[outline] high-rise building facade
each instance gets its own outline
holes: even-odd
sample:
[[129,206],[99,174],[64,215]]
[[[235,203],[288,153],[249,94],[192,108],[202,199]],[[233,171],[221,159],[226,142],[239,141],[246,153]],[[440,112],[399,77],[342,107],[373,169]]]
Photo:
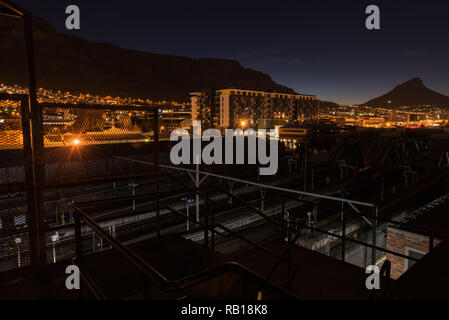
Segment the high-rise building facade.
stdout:
[[314,95],[294,94],[237,89],[226,89],[216,90],[208,89],[200,92],[191,93],[192,113],[192,121],[199,120],[204,128],[257,128],[260,120],[282,119],[288,122],[297,122],[316,117],[318,109],[318,101]]

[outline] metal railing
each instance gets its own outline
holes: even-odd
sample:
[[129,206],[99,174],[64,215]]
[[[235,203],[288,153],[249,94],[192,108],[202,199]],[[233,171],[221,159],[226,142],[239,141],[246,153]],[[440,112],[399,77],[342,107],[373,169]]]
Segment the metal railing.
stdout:
[[[346,236],[345,232],[343,231],[341,235],[324,230],[321,230],[315,226],[311,227],[288,221],[280,222],[273,218],[265,214],[229,192],[217,186],[207,186],[227,195],[241,204],[253,212],[257,213],[262,219],[282,228],[285,230],[291,230],[288,234],[290,242],[291,241],[290,233],[302,228],[308,229],[314,232],[318,232],[342,240],[342,245],[341,260],[345,261],[346,242],[350,242],[372,249],[372,261],[374,265],[376,261],[375,254],[377,250],[389,254],[414,261],[420,260],[376,245],[376,237],[375,233],[380,221],[386,222],[399,225],[403,227],[413,228],[422,232],[426,232],[429,236],[429,251],[432,250],[434,239],[436,235],[432,232],[423,228],[414,227],[407,224],[379,217],[378,210],[376,205],[342,198],[305,193],[298,191],[299,195],[317,196],[324,199],[337,201],[347,203],[353,208],[357,215],[364,218],[368,221],[372,220],[373,228],[373,244],[366,243]],[[213,174],[206,172],[202,172],[202,174],[211,176],[216,178],[223,179],[229,178],[236,182],[240,182],[246,184],[253,184],[259,186],[261,185],[255,182],[231,178]],[[200,188],[190,187],[184,183],[184,186],[191,191],[198,194],[205,199],[206,203],[213,200],[209,198],[207,194],[203,193]],[[359,205],[371,207],[373,211],[373,215],[367,215],[360,212],[354,205]],[[191,169],[177,168],[162,165],[161,167],[170,170],[182,170],[191,173],[196,171]],[[341,226],[342,230],[346,229],[347,218],[346,214],[342,213]],[[289,192],[292,190],[270,186],[271,189],[284,192]],[[290,256],[291,242],[283,254]],[[209,234],[206,227],[204,237],[207,244]],[[284,217],[284,204],[282,204],[282,208],[281,216]],[[215,232],[212,232],[212,244],[214,241]],[[140,162],[144,164],[153,165],[152,163]],[[276,269],[278,262],[272,267]],[[385,271],[385,275],[389,277],[389,273]],[[124,158],[123,160],[135,161],[129,159]],[[302,202],[305,200],[299,199],[295,199]],[[298,272],[296,270],[292,277]]]
[[[373,245],[366,243],[344,236],[346,228],[348,214],[343,211],[341,213],[341,225],[342,235],[329,232],[330,231],[321,230],[315,226],[313,227],[297,223],[293,225],[296,227],[303,228],[337,238],[342,239],[342,255],[341,260],[345,262],[346,241],[352,242],[358,244],[403,258],[415,261],[419,261],[419,259],[399,253]],[[366,221],[372,220],[373,233],[379,225],[379,222],[383,222],[399,226],[406,229],[415,231],[429,238],[429,252],[433,249],[435,237],[444,240],[446,237],[428,229],[389,219],[377,216],[369,215],[356,211],[352,211],[358,217],[366,218]],[[305,200],[282,196],[285,198],[301,202]],[[283,214],[285,214],[284,209],[283,210]],[[284,204],[281,207],[284,208]]]
[[[160,210],[167,210],[199,226],[199,230],[192,230],[188,232],[182,232],[183,235],[203,230],[204,234],[204,243],[207,248],[211,242],[211,248],[214,249],[214,239],[215,235],[223,236],[223,234],[215,229],[220,229],[232,235],[237,237],[253,246],[258,248],[270,255],[277,258],[275,263],[267,274],[265,278],[269,279],[279,265],[282,260],[288,263],[288,278],[285,287],[288,288],[298,271],[300,267],[291,261],[291,246],[295,243],[299,235],[298,231],[294,238],[291,237],[292,233],[301,228],[309,229],[313,231],[329,235],[333,237],[342,239],[344,247],[347,240],[348,241],[404,258],[417,261],[417,259],[386,249],[367,243],[362,242],[345,236],[333,233],[314,227],[305,226],[281,219],[281,223],[272,217],[266,215],[231,193],[228,192],[215,185],[213,189],[220,191],[232,198],[245,207],[258,214],[264,221],[282,228],[281,235],[288,231],[288,245],[280,256],[274,253],[260,245],[242,236],[230,229],[220,224],[214,223],[214,210],[212,210],[212,223],[209,224],[210,203],[218,204],[210,198],[209,193],[204,193],[198,189],[188,187],[188,191],[199,193],[205,200],[204,222],[203,224],[180,211],[170,207],[161,207]],[[382,267],[382,274],[389,279],[389,260]],[[388,219],[377,217],[378,221],[397,222]],[[111,201],[115,202],[119,201],[123,201],[123,199],[108,200],[100,203],[104,204]],[[81,206],[94,205],[99,204],[94,201],[86,204],[81,204]],[[284,203],[282,205],[281,217],[284,217]],[[343,215],[342,224],[343,229],[345,226],[345,215]],[[292,265],[297,268],[293,273],[290,271]],[[372,218],[372,216],[365,215],[361,213],[357,213],[361,216]],[[74,206],[73,209],[80,212],[81,208]],[[157,222],[158,236],[160,232],[160,226]],[[211,233],[211,240],[209,243],[209,233]],[[397,223],[401,225],[408,226],[407,224]],[[344,254],[341,259],[344,261]],[[98,233],[99,229],[94,231]],[[110,219],[110,216],[105,219]]]
[[[158,128],[158,106],[139,106],[84,105],[47,103],[38,103],[28,95],[0,93],[0,101],[14,102],[17,106],[13,117],[0,125],[7,126],[14,120],[14,130],[0,131],[0,152],[2,156],[0,167],[0,195],[8,198],[8,210],[0,210],[0,272],[30,266],[36,269],[48,263],[48,246],[49,236],[47,232],[59,230],[57,226],[51,226],[54,216],[48,212],[46,195],[56,190],[68,190],[80,186],[145,178],[154,179],[155,189],[158,189],[158,170],[139,169],[117,168],[111,159],[115,155],[136,154],[140,156],[145,155],[158,164],[159,142],[159,130],[153,130],[151,137],[143,135],[136,140],[125,132],[132,131],[129,122],[124,122],[123,136],[107,136],[105,141],[105,134],[91,134],[83,136],[89,137],[94,136],[100,140],[90,143],[83,141],[82,132],[95,125],[95,119],[104,119],[103,115],[107,113],[112,115],[124,109],[128,118],[128,112],[145,113],[145,117],[140,116],[139,121],[147,121],[144,125]],[[74,126],[80,130],[80,136],[71,134],[72,138],[63,143],[49,141],[49,137],[58,136],[45,128],[55,126],[54,121],[64,122],[66,126]],[[67,124],[66,118],[78,112],[71,124]],[[90,114],[92,106],[98,111],[95,118]],[[56,112],[60,116],[49,116]],[[96,168],[102,160],[101,168]],[[147,151],[142,153],[142,146]],[[17,223],[17,219],[25,221]],[[68,203],[62,206],[68,208]]]
[[[32,155],[31,126],[31,118],[27,95],[13,95],[0,93],[0,101],[10,101],[18,104],[13,118],[8,119],[13,130],[4,130],[3,126],[9,126],[4,120],[0,134],[0,151],[2,158],[0,185],[0,194],[5,197],[0,201],[5,202],[0,211],[0,218],[2,226],[0,230],[0,272],[18,268],[30,267],[38,261],[40,252],[38,243],[42,243],[39,232],[39,221],[36,213],[38,209],[38,195],[35,188],[34,176],[35,162]],[[12,136],[8,133],[15,132]]]
[[389,260],[385,260],[380,270],[379,275],[384,277],[383,278],[385,282],[385,283],[380,292],[375,291],[377,290],[372,290],[368,298],[371,300],[377,297],[381,297],[388,289],[390,285],[391,275],[391,263]]
[[[209,203],[218,204],[212,200],[207,193],[203,193],[199,190],[188,188],[192,192],[197,192],[206,199],[206,207],[204,219],[204,224],[203,224],[180,211],[170,207],[161,207],[160,210],[167,210],[177,215],[182,217],[199,226],[199,230],[203,230],[205,246],[209,247],[208,235],[210,231],[212,234],[211,248],[214,249],[214,237],[216,234],[224,237],[222,233],[217,231],[216,229],[220,229],[231,235],[240,239],[254,247],[259,249],[277,259],[275,269],[281,261],[288,262],[288,271],[293,265],[296,269],[294,275],[290,277],[290,272],[288,273],[288,277],[285,288],[288,288],[294,278],[294,277],[300,268],[297,264],[292,262],[289,254],[287,259],[283,256],[278,255],[264,247],[228,228],[220,224],[214,223],[214,210],[212,210],[212,224],[209,224],[208,214],[210,210]],[[133,198],[123,198],[97,202],[95,201],[87,202],[72,206],[73,211],[83,212],[81,208],[95,205],[107,204],[125,201],[132,199]],[[81,234],[79,229],[76,225],[77,221],[75,218],[75,229],[76,230],[77,257],[79,253],[80,243],[80,238]],[[164,194],[154,194],[137,197],[135,199],[145,199],[149,197],[154,199],[163,195]],[[274,223],[278,226],[282,226],[278,222],[265,215],[258,210],[252,207],[251,208],[265,217],[270,219],[269,223]],[[197,232],[197,230],[193,230],[179,233],[181,235],[185,235]],[[95,292],[98,286],[94,283],[88,286]],[[243,205],[249,205],[233,195],[232,195],[231,195]],[[157,221],[157,235],[160,236],[160,225]],[[100,220],[103,221],[113,219],[117,217],[106,217]],[[94,296],[101,297],[102,295],[98,293]],[[132,215],[137,213],[130,213],[126,215]],[[93,231],[98,233],[98,229]],[[289,252],[291,246],[289,246]]]
[[[99,235],[102,239],[106,241],[126,259],[139,270],[150,283],[144,283],[143,292],[145,292],[152,286],[164,291],[171,292],[178,292],[190,288],[227,273],[235,273],[243,277],[244,281],[250,281],[255,282],[260,290],[264,289],[280,294],[283,298],[298,299],[295,295],[267,280],[243,266],[235,262],[229,262],[213,267],[178,280],[170,280],[159,271],[106,232],[86,213],[75,205],[71,205],[75,215],[76,251],[76,258],[73,262],[78,265],[83,265],[83,261],[84,257],[81,243],[81,229],[82,223],[87,225]],[[84,278],[88,283],[90,288],[98,288],[94,291],[99,291],[98,286],[89,275]],[[102,292],[96,296],[107,296]],[[247,299],[244,292],[242,298]]]

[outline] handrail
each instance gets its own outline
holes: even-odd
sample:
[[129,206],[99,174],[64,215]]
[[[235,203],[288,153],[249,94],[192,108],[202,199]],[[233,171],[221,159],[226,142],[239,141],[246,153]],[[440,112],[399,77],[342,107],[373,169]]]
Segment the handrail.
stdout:
[[[251,279],[256,282],[261,286],[280,292],[289,298],[298,299],[295,295],[267,280],[241,265],[235,262],[228,262],[215,267],[210,268],[178,280],[169,280],[161,273],[137,255],[130,249],[123,245],[117,240],[104,231],[100,226],[81,209],[72,203],[71,207],[79,218],[75,220],[77,221],[79,230],[77,236],[80,236],[80,229],[81,219],[100,236],[103,240],[107,241],[120,253],[136,267],[149,279],[162,290],[172,292],[188,288],[206,281],[227,272],[234,272]],[[81,245],[78,240],[77,245],[77,261],[81,262]]]
[[19,6],[12,2],[7,0],[2,0],[1,2],[0,0],[0,4],[4,6],[15,13],[17,17],[22,17],[28,13],[27,11],[23,9]]
[[[82,266],[78,265],[76,266],[79,268],[81,277],[87,285],[90,290],[94,295],[97,300],[107,300],[106,296],[103,292],[98,286],[96,282],[92,279]],[[76,259],[72,259],[72,264],[76,265]]]

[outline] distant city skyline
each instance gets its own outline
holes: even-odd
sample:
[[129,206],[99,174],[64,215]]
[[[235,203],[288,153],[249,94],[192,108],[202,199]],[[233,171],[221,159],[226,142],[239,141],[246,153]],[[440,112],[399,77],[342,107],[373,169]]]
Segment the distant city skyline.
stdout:
[[[203,57],[235,59],[241,62],[242,66],[267,73],[278,83],[292,88],[297,92],[317,95],[321,99],[346,104],[355,104],[364,102],[390,90],[396,85],[414,77],[420,77],[428,87],[449,96],[449,64],[446,58],[449,52],[449,45],[445,39],[449,31],[449,23],[445,15],[449,8],[449,3],[443,0],[385,1],[320,1],[316,3],[301,1],[268,2],[256,1],[213,3],[200,1],[172,3],[154,3],[130,0],[125,5],[117,1],[69,1],[65,0],[38,2],[26,0],[18,0],[15,2],[37,15],[50,21],[57,31],[82,37],[94,42],[108,42],[129,49],[197,58]],[[65,7],[75,3],[81,8],[81,31],[70,31],[65,29]],[[381,30],[365,30],[365,8],[370,4],[378,5],[381,12]]]

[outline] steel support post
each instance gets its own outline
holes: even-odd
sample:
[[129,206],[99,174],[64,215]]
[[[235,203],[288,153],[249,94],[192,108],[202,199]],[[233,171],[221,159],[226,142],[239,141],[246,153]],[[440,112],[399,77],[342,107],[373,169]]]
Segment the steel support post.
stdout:
[[[212,250],[215,250],[215,234],[214,229],[212,229],[211,236],[211,246]],[[211,210],[211,225],[214,225],[215,224],[214,215],[214,210]]]
[[[288,250],[287,257],[288,263],[287,274],[287,278],[290,279],[291,275],[291,240],[292,242],[291,235],[291,229],[289,229],[287,230],[288,234]],[[289,223],[288,226],[289,227],[290,227]]]
[[75,235],[76,255],[76,260],[78,265],[80,265],[82,260],[82,238],[81,221],[80,217],[78,213],[74,213],[75,231]]
[[[378,206],[376,205],[374,205],[373,210],[373,218],[372,237],[372,245],[375,246],[376,246],[377,240],[377,235],[378,215]],[[376,250],[373,246],[373,248],[371,248],[371,264],[374,265],[376,264]]]
[[304,168],[304,192],[308,191],[307,190],[307,155],[308,151],[307,140],[305,143],[305,151]]
[[199,164],[199,163],[196,164],[195,177],[195,188],[196,192],[195,195],[196,213],[196,219],[198,223],[200,220],[200,210],[199,206],[200,198],[198,191],[199,191],[200,183]]
[[159,185],[159,120],[158,122],[159,116],[159,112],[158,107],[155,107],[153,110],[154,142],[154,156],[155,170],[156,176],[155,174],[154,188],[157,195],[156,200],[156,215],[157,233],[157,237],[160,238],[160,208]]
[[31,238],[30,240],[32,248],[32,264],[35,270],[46,264],[45,232],[41,231],[45,228],[45,213],[43,203],[43,164],[42,154],[43,149],[42,120],[41,110],[37,101],[36,76],[34,52],[34,42],[33,33],[32,16],[28,14],[23,16],[27,62],[28,81],[29,93],[28,109],[29,119],[29,125],[31,137],[31,158],[33,174],[32,181],[34,192],[32,193],[34,197],[33,201],[34,205],[28,210],[31,224]]
[[208,247],[208,227],[208,223],[209,205],[209,197],[208,193],[206,193],[205,197],[205,201],[204,220],[204,243],[207,250]]
[[344,205],[344,203],[342,203],[342,261],[345,262],[345,255],[346,237],[346,219],[343,207]]
[[285,201],[286,200],[282,199],[281,216],[281,237],[283,240],[284,242],[285,236],[285,221],[284,217],[285,213]]

